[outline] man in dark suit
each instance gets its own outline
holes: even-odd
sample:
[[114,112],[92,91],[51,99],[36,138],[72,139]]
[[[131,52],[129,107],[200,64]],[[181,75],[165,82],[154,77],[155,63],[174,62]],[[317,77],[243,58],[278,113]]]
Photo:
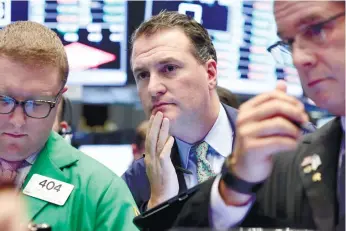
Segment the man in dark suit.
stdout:
[[345,153],[344,149],[345,95],[345,2],[321,1],[275,1],[274,10],[279,35],[282,41],[267,49],[279,55],[281,51],[292,55],[294,64],[298,71],[305,92],[317,104],[337,117],[315,132],[306,136],[298,143],[299,132],[297,124],[306,123],[307,119],[303,105],[296,99],[285,94],[286,86],[281,81],[273,92],[260,95],[248,101],[240,107],[237,124],[237,137],[233,154],[226,161],[227,170],[219,176],[206,182],[196,194],[185,204],[176,221],[176,226],[204,227],[209,226],[221,229],[238,226],[273,227],[281,228],[286,227],[316,229],[324,231],[345,230]]
[[236,116],[236,110],[228,106],[221,104],[216,91],[217,79],[217,61],[216,52],[207,31],[198,23],[186,15],[173,12],[162,12],[139,26],[132,38],[133,47],[131,59],[131,63],[139,94],[144,110],[150,119],[145,148],[145,157],[135,161],[123,177],[130,189],[141,211],[151,208],[202,182],[219,173],[226,157],[231,153],[234,134],[234,123]]

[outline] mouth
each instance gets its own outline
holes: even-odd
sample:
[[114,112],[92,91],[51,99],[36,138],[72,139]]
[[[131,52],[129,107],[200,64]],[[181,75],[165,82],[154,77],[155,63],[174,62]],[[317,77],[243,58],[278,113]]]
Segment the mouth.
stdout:
[[152,114],[155,114],[159,111],[163,112],[166,106],[171,104],[169,103],[159,103],[157,104],[156,104],[153,106],[151,112],[152,110]]
[[321,82],[322,82],[327,79],[323,78],[322,79],[318,79],[310,82],[308,84],[309,87],[312,87],[320,83]]
[[8,136],[12,138],[21,138],[27,135],[23,134],[11,133],[3,133],[3,135]]

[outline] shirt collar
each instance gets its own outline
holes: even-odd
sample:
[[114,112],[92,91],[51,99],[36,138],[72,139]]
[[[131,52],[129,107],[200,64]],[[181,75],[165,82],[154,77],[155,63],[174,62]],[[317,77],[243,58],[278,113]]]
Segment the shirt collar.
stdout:
[[31,155],[25,159],[29,164],[33,165],[39,153],[38,151],[37,153],[35,153]]
[[231,125],[224,107],[220,104],[220,108],[219,115],[214,125],[207,135],[204,140],[218,153],[224,157],[227,157],[232,151],[232,145],[233,133]]
[[[208,143],[216,152],[225,157],[226,157],[231,153],[232,149],[232,145],[233,133],[230,122],[224,107],[220,104],[220,108],[218,116],[213,126],[204,139],[204,141]],[[189,156],[190,149],[195,144],[190,144],[183,141],[177,138],[176,140],[183,168],[187,168]]]

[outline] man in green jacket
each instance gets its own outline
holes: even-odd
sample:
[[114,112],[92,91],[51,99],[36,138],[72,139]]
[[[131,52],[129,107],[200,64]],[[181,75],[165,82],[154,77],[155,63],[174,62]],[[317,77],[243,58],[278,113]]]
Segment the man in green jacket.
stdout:
[[85,231],[130,230],[137,230],[132,221],[138,210],[130,193],[124,182],[109,170],[97,162],[70,146],[57,134],[51,131],[56,115],[56,106],[67,89],[65,85],[69,71],[67,58],[63,45],[58,37],[54,32],[38,23],[23,21],[8,25],[0,31],[0,182],[11,181],[22,193],[27,206],[28,218],[34,223],[46,223],[52,226],[53,231],[64,231],[81,230]]

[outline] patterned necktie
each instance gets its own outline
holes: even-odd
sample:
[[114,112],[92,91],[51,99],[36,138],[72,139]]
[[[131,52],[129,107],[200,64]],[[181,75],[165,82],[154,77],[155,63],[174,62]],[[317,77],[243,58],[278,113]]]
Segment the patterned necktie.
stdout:
[[207,159],[207,157],[209,146],[206,142],[201,142],[203,143],[198,144],[196,148],[197,168],[197,178],[199,183],[201,183],[205,181],[214,176],[215,176],[215,174],[213,170],[211,165]]
[[0,159],[0,184],[6,183],[7,184],[14,184],[17,174],[17,170],[26,166],[28,162],[26,160],[18,161],[7,161],[3,159]]

